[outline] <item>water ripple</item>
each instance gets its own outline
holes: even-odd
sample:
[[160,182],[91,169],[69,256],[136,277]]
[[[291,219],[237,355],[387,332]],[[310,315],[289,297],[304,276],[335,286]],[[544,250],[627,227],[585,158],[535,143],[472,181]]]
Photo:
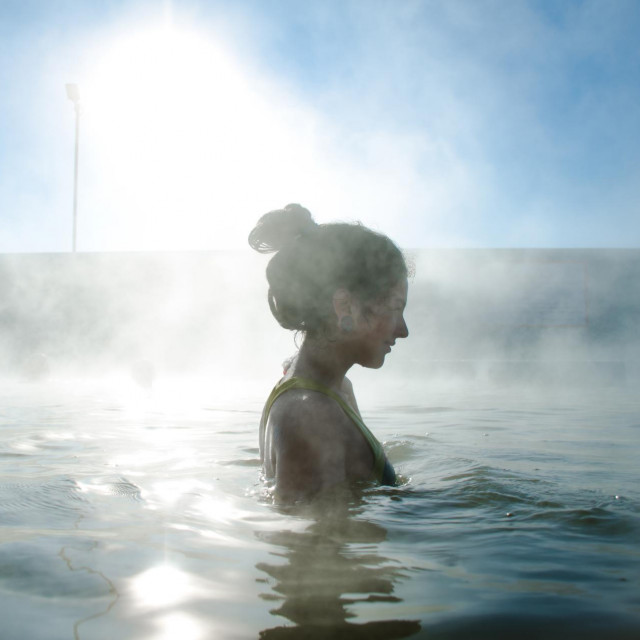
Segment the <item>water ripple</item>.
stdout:
[[0,484],[0,512],[5,514],[28,510],[40,511],[56,515],[78,515],[86,506],[87,502],[80,492],[78,484],[71,477],[63,477],[41,482],[24,478],[18,482],[4,483]]

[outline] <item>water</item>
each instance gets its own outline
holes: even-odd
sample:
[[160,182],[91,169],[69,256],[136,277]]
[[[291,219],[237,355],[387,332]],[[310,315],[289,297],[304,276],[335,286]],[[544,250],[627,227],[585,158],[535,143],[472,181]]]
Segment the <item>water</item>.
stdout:
[[640,636],[640,490],[637,467],[640,451],[640,401],[630,393],[611,389],[569,394],[490,390],[456,385],[438,391],[419,381],[410,386],[382,384],[359,400],[366,420],[383,441],[405,484],[396,488],[365,488],[352,496],[336,496],[316,510],[288,510],[274,506],[265,497],[259,474],[257,424],[266,389],[226,389],[214,380],[162,380],[148,393],[124,379],[37,383],[4,382],[0,396],[0,606],[3,640],[130,638],[268,638],[636,638]]

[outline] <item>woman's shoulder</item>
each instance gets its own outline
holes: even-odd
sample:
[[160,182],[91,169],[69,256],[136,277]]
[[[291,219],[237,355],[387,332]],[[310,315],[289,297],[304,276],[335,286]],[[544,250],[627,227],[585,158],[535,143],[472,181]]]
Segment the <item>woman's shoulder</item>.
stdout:
[[313,435],[326,435],[335,428],[340,429],[349,419],[336,401],[327,395],[314,390],[298,388],[292,388],[278,397],[272,406],[269,418],[269,422],[281,432],[289,432],[293,430],[301,434],[309,432]]

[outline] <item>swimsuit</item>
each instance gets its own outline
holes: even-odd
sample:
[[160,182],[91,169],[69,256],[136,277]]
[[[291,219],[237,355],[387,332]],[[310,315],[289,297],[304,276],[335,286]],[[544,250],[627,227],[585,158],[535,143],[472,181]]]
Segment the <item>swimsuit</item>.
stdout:
[[336,401],[353,422],[370,447],[374,457],[373,478],[384,485],[394,485],[396,481],[396,475],[392,466],[389,462],[380,443],[366,426],[358,414],[340,395],[321,384],[309,379],[293,377],[287,380],[279,382],[272,391],[266,403],[262,416],[260,428],[262,433],[265,429],[269,413],[273,404],[278,397],[288,390],[293,388],[310,390],[322,393]]

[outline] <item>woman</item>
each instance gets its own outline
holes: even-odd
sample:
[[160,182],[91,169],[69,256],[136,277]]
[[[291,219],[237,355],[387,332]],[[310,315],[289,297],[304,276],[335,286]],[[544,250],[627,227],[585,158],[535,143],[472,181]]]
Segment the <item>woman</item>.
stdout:
[[409,336],[403,314],[407,297],[407,265],[401,252],[390,239],[359,224],[316,224],[307,209],[292,203],[283,209],[265,213],[249,236],[250,246],[262,253],[277,252],[267,265],[268,299],[272,314],[284,328],[302,332],[304,336],[299,352],[286,366],[284,376],[273,390],[265,406],[260,426],[260,454],[266,478],[275,479],[275,494],[281,500],[290,501],[312,496],[331,486],[350,481],[373,480],[386,484],[395,483],[395,473],[380,444],[363,422],[346,372],[355,364],[370,368],[380,368],[396,340]]

